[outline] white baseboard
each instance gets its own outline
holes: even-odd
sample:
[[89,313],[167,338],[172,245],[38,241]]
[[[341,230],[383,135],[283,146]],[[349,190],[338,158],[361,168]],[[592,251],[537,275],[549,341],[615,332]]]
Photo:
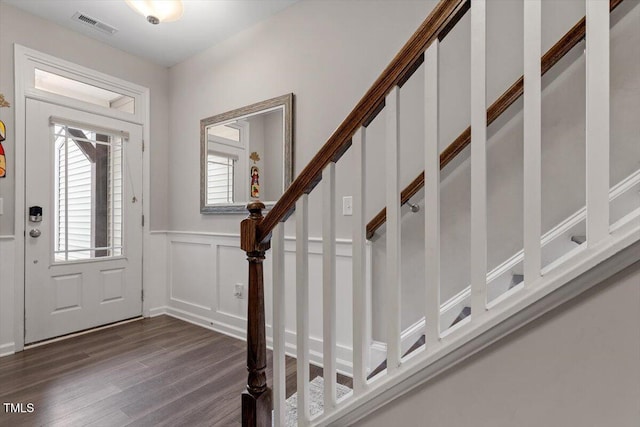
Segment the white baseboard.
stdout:
[[246,341],[246,334],[244,330],[231,325],[198,315],[179,309],[172,307],[166,307],[166,314],[172,317],[218,332],[240,340]]
[[[171,307],[154,308],[155,315],[165,314],[170,316],[223,334],[246,342],[246,330],[230,324],[191,313],[187,311]],[[336,369],[341,374],[348,376],[352,376],[352,368],[351,357],[352,349],[342,345],[337,344],[337,352]],[[322,353],[316,350],[323,348],[322,340],[311,336],[309,340],[310,350],[309,359],[312,364],[321,367],[323,366]],[[296,358],[296,337],[294,332],[290,331],[285,332],[286,337],[285,352],[288,356]],[[267,340],[267,348],[272,349],[272,340],[268,335]],[[267,334],[271,327],[267,326]]]
[[144,317],[151,318],[166,314],[167,314],[167,311],[168,307],[164,306],[160,306],[162,307],[157,307],[151,308],[143,313]]
[[11,355],[15,353],[15,342],[10,342],[12,343],[8,343],[0,345],[0,357]]
[[[424,317],[419,320],[410,326],[401,333],[401,353],[403,354],[407,352],[421,336],[425,331],[425,319]],[[386,359],[387,345],[386,343],[373,340],[371,346],[371,361],[370,370],[372,371]]]

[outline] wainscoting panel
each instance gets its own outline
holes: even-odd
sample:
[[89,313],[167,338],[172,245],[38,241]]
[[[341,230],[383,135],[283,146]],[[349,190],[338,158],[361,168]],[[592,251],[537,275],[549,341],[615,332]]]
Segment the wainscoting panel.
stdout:
[[215,306],[215,247],[212,242],[201,239],[184,239],[176,236],[169,241],[169,298],[170,304],[175,304],[179,308],[186,310],[192,310],[197,314],[205,316],[211,312]]
[[[242,263],[246,263],[246,253],[240,249],[237,243],[233,245],[218,244],[217,247],[216,265],[218,265],[215,289],[217,293],[217,312],[223,315],[235,317],[245,318],[241,314],[247,312],[247,268],[241,268]],[[235,296],[237,286],[239,289],[240,297]]]
[[[243,339],[246,335],[247,289],[247,266],[246,255],[239,247],[239,235],[204,233],[167,232],[169,292],[168,305],[165,311],[170,315]],[[351,241],[338,241],[336,249],[338,287],[337,292],[337,353],[339,371],[347,374],[351,372],[352,325],[351,278]],[[322,243],[320,239],[311,239],[309,244],[311,361],[315,364],[322,365]],[[295,239],[289,237],[285,239],[286,349],[290,355],[295,356]],[[272,266],[271,255],[268,251],[264,266],[265,298],[267,326],[267,342],[271,344],[272,294]]]
[[0,356],[11,354],[15,352],[14,333],[14,320],[15,316],[14,287],[14,271],[15,267],[14,263],[15,243],[13,236],[0,236]]

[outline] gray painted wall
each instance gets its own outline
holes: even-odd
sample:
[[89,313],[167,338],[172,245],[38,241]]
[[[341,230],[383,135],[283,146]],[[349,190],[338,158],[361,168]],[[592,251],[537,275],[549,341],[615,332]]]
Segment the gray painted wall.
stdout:
[[[167,68],[154,64],[52,23],[0,2],[0,90],[11,104],[15,104],[14,93],[14,55],[13,47],[15,43],[149,88],[151,93],[151,119],[150,140],[147,145],[151,151],[151,195],[145,195],[146,202],[151,203],[150,228],[155,229],[166,229],[168,225],[168,194],[169,122],[168,118],[169,110],[169,73]],[[0,197],[4,198],[4,213],[0,218],[0,235],[10,235],[14,234],[15,146],[14,108],[0,108],[0,119],[8,126],[7,139],[3,144],[7,155],[8,167],[8,177],[0,180]]]
[[[189,231],[238,232],[240,220],[247,215],[199,215],[198,172],[193,166],[198,162],[198,122],[202,118],[291,92],[295,93],[295,174],[299,173],[324,143],[431,10],[436,1],[329,1],[301,1],[262,23],[171,68],[170,72],[171,122],[171,138],[181,153],[170,172],[171,199],[170,208],[171,229]],[[337,166],[337,198],[352,194],[350,160],[347,155]],[[321,211],[319,190],[311,195],[311,236],[319,236],[321,232]],[[350,218],[338,215],[338,237],[350,237]],[[382,206],[370,205],[369,215]],[[294,221],[288,223],[292,235]],[[407,170],[407,177],[415,172]]]
[[575,299],[553,311],[405,396],[384,406],[356,424],[360,427],[416,426],[458,427],[462,426],[493,427],[565,427],[590,426],[637,427],[640,419],[640,306],[640,263],[636,263]]

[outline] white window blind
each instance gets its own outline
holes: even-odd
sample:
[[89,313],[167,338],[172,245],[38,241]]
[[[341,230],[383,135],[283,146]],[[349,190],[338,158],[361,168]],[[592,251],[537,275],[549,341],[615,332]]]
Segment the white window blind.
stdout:
[[207,204],[226,203],[232,203],[234,198],[233,189],[234,176],[237,159],[229,155],[213,153],[209,153],[207,159]]
[[123,166],[122,137],[100,134],[88,129],[76,129],[60,124],[54,124],[54,141],[55,145],[54,172],[54,258],[56,262],[122,255],[123,237]]

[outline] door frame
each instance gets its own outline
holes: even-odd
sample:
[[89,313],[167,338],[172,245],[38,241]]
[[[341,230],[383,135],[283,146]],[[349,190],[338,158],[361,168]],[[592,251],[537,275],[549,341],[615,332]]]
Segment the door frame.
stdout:
[[[143,176],[142,191],[143,214],[146,219],[142,234],[142,290],[146,290],[144,255],[150,239],[149,225],[150,211],[148,199],[150,192],[150,144],[145,144],[150,138],[150,92],[148,88],[55,57],[14,43],[15,123],[15,211],[14,226],[15,230],[14,321],[14,352],[24,350],[25,328],[25,240],[26,236],[25,213],[26,127],[26,99],[29,98],[121,120],[141,125],[143,130],[143,143],[144,149],[142,159]],[[33,71],[36,67],[69,78],[133,97],[135,101],[135,114],[130,114],[40,90],[35,88]],[[144,315],[149,315],[148,301],[143,300],[142,311]]]

